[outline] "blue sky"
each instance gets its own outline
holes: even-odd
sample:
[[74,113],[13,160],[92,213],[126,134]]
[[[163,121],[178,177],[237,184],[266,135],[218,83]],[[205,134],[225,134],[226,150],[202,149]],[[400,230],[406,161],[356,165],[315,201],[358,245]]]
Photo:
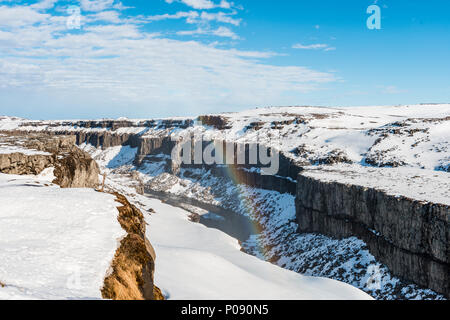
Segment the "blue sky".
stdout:
[[[233,111],[263,106],[302,105],[344,106],[349,105],[387,105],[435,102],[450,102],[450,2],[443,0],[420,1],[416,0],[375,1],[355,0],[340,1],[266,0],[78,0],[70,1],[56,0],[22,1],[0,0],[0,113],[38,119],[49,118],[155,117]],[[370,15],[365,10],[374,3],[381,9],[381,29],[370,30],[365,23]]]

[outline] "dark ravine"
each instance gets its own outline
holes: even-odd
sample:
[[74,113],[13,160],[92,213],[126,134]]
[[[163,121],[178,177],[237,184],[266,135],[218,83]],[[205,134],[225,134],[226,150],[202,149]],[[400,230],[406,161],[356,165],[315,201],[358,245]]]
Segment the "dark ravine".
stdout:
[[[249,186],[291,194],[296,196],[297,219],[299,224],[299,232],[317,232],[339,239],[351,236],[355,236],[366,242],[372,254],[380,261],[387,265],[393,274],[404,281],[415,283],[423,287],[430,288],[450,298],[449,285],[449,206],[430,203],[420,203],[412,199],[391,197],[378,190],[332,183],[324,183],[301,175],[303,163],[297,162],[287,155],[280,154],[280,170],[277,176],[264,176],[255,171],[253,166],[233,165],[228,168],[221,166],[206,167],[215,175],[222,176],[229,170],[235,172],[240,182]],[[159,154],[170,155],[175,143],[170,138],[170,131],[174,128],[185,128],[192,125],[192,120],[166,120],[156,123],[149,120],[139,124],[126,121],[102,121],[69,123],[64,124],[81,128],[77,130],[51,132],[58,135],[76,135],[76,144],[89,143],[99,148],[123,145],[137,148],[135,162],[137,166]],[[118,128],[144,126],[151,128],[159,127],[158,136],[142,137],[142,133],[118,135],[109,131],[97,132],[90,132],[82,129],[89,128]],[[204,117],[200,119],[206,124],[220,129],[227,128],[227,120],[215,117]],[[180,169],[169,160],[166,167],[167,172],[174,174]]]

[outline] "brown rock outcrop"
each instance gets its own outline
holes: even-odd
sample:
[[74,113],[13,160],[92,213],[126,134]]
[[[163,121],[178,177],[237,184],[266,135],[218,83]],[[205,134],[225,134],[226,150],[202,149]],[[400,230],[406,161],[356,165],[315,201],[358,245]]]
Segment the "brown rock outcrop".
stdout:
[[155,253],[153,248],[145,235],[146,226],[143,214],[122,195],[115,193],[117,200],[122,206],[118,207],[119,213],[118,220],[123,228],[128,234],[121,242],[119,247],[116,252],[111,266],[112,272],[105,279],[102,294],[103,298],[115,300],[165,300],[159,288],[154,285]]
[[52,165],[54,158],[50,155],[37,154],[31,155],[27,155],[17,152],[13,152],[15,153],[0,154],[0,171],[1,173],[22,175],[27,174],[37,174],[41,173],[44,169]]
[[65,154],[60,158],[57,158],[54,164],[55,168],[54,174],[56,178],[53,182],[64,188],[93,188],[98,187],[100,170],[97,163],[85,152],[75,147]]

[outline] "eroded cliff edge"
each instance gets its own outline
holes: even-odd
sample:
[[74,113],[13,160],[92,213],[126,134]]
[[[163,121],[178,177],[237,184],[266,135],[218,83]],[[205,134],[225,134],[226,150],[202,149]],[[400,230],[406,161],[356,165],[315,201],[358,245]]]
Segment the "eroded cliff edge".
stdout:
[[[46,169],[53,169],[52,173],[55,179],[51,182],[63,188],[97,188],[100,171],[98,164],[88,153],[78,148],[75,144],[76,140],[74,136],[55,136],[43,133],[2,133],[0,137],[0,173],[22,175],[39,175]],[[127,234],[120,242],[101,290],[102,297],[106,299],[121,300],[163,300],[164,298],[160,290],[154,285],[155,255],[154,249],[145,235],[146,225],[142,212],[133,205],[121,194],[114,193],[118,206],[118,222]]]
[[[448,297],[448,262],[438,258],[444,253],[448,257],[448,205],[433,201],[420,201],[414,198],[389,196],[376,188],[368,188],[367,195],[359,195],[360,191],[356,184],[343,184],[349,187],[344,190],[336,186],[335,194],[327,187],[312,187],[315,192],[306,192],[304,184],[311,185],[324,183],[320,179],[310,178],[313,182],[306,182],[297,176],[304,166],[343,163],[352,163],[363,166],[388,167],[414,166],[419,170],[426,167],[429,172],[448,172],[449,168],[445,155],[446,144],[442,142],[442,130],[449,121],[445,109],[419,117],[417,113],[412,112],[414,118],[408,118],[407,109],[389,110],[381,117],[378,110],[372,114],[351,110],[351,114],[343,109],[306,108],[300,112],[291,108],[264,110],[236,116],[226,115],[199,117],[210,134],[230,130],[243,136],[231,135],[231,139],[259,136],[270,142],[272,133],[286,140],[280,158],[280,172],[274,176],[261,176],[256,166],[182,166],[185,171],[199,169],[210,170],[211,174],[226,177],[231,170],[240,184],[295,195],[297,199],[297,220],[301,225],[298,231],[323,233],[335,238],[355,236],[366,241],[371,253],[390,268],[393,274],[406,281],[415,283],[442,293]],[[56,134],[74,134],[79,145],[89,144],[102,149],[117,146],[135,147],[134,170],[143,171],[145,167],[163,159],[167,162],[164,171],[177,176],[179,168],[174,167],[170,157],[175,142],[171,139],[174,131],[191,133],[195,130],[192,119],[160,120],[124,120],[47,122],[25,121],[15,129],[22,132],[44,131]],[[354,141],[365,141],[364,153],[349,152]],[[319,210],[313,210],[315,201],[327,203]],[[346,134],[351,138],[349,144],[341,138]],[[426,158],[437,158],[437,162],[427,163]],[[326,182],[337,186],[340,182]]]
[[115,193],[117,199],[116,201],[122,205],[118,207],[119,213],[118,220],[122,227],[127,233],[126,237],[121,240],[120,245],[115,254],[114,260],[111,265],[111,272],[105,279],[102,294],[103,298],[115,300],[164,300],[161,290],[154,285],[154,275],[156,255],[154,249],[145,235],[146,225],[142,212],[133,205],[121,194]]
[[3,150],[0,154],[0,172],[10,174],[17,174],[21,175],[30,174],[40,174],[44,169],[53,167],[55,179],[53,183],[57,184],[63,188],[93,188],[97,187],[99,181],[98,176],[100,172],[98,165],[89,154],[78,148],[75,144],[76,140],[74,136],[54,136],[43,133],[32,133],[26,134],[22,133],[20,134],[3,134],[0,138],[0,142]]
[[392,272],[404,280],[413,282],[425,287],[430,288],[449,297],[450,271],[449,256],[450,230],[449,221],[450,213],[448,205],[419,201],[405,197],[393,196],[375,188],[346,184],[335,181],[323,181],[299,174],[296,201],[297,219],[299,227],[299,232],[311,232],[324,234],[339,239],[355,236],[363,240],[369,248],[370,252],[389,268]]

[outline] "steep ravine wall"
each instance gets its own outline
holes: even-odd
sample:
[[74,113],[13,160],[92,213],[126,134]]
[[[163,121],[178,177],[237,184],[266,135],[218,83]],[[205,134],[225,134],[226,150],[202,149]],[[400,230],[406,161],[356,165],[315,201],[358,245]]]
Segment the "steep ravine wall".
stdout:
[[406,281],[415,283],[425,287],[430,288],[449,297],[450,273],[450,260],[449,249],[450,231],[449,218],[450,214],[449,207],[444,205],[421,202],[403,197],[395,197],[378,190],[355,185],[348,185],[335,182],[325,182],[308,177],[299,174],[296,201],[297,218],[300,232],[307,232],[320,233],[336,238],[343,238],[355,236],[366,242],[370,251],[378,260],[387,265],[393,274]]
[[[251,170],[253,166],[237,165],[225,166],[207,166],[215,176],[227,175],[231,169],[238,182],[254,187],[295,195],[299,232],[324,234],[336,238],[355,236],[366,242],[371,253],[380,261],[387,265],[394,275],[405,281],[414,283],[432,289],[449,297],[449,222],[449,206],[417,202],[412,199],[391,197],[378,190],[336,183],[325,183],[301,175],[302,164],[280,154],[280,170],[277,176],[263,176],[256,170]],[[156,136],[147,137],[137,133],[116,134],[109,131],[88,131],[84,130],[52,132],[58,135],[76,135],[76,144],[89,143],[97,147],[105,148],[113,146],[128,145],[134,148],[138,148],[135,161],[136,166],[140,164],[150,156],[160,154],[170,155],[175,143],[170,138],[169,133],[173,127],[184,128],[191,124],[184,121],[168,121],[164,125],[167,130]],[[79,128],[105,128],[113,125],[96,122],[92,123],[88,122]],[[176,174],[173,164],[169,163],[166,169]],[[115,127],[126,127],[128,123],[114,124]],[[182,167],[197,167],[194,165],[182,165]],[[222,122],[215,125],[226,126]]]

